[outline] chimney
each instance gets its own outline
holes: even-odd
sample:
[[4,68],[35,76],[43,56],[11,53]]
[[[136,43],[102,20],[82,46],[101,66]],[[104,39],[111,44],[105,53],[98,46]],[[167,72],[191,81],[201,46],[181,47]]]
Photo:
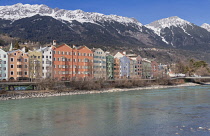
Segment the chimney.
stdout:
[[53,46],[55,46],[57,44],[55,39],[54,41],[53,39]]

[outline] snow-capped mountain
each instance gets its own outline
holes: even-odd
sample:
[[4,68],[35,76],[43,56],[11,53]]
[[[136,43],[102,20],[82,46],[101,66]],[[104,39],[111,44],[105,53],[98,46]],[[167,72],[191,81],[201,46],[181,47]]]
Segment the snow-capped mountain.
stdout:
[[200,26],[210,32],[210,24],[205,23]]
[[[35,5],[23,4],[19,3],[11,6],[0,6],[0,25],[1,31],[5,33],[9,33],[10,35],[20,37],[24,39],[30,39],[38,41],[42,39],[46,42],[54,39],[69,43],[69,42],[73,42],[85,44],[92,44],[115,45],[113,44],[122,45],[129,45],[133,44],[138,45],[158,45],[159,43],[164,44],[160,38],[151,30],[142,25],[140,22],[133,18],[124,17],[115,15],[106,15],[98,13],[90,12],[85,12],[81,10],[66,10],[57,8],[53,9],[45,5]],[[49,21],[46,20],[47,17]]]
[[85,22],[89,22],[94,23],[108,21],[110,22],[115,21],[125,24],[133,23],[140,26],[141,28],[142,24],[133,18],[124,17],[115,15],[106,15],[98,13],[90,12],[85,12],[81,10],[69,10],[59,9],[57,8],[53,9],[45,5],[32,5],[19,3],[11,6],[0,6],[0,18],[7,20],[17,20],[28,17],[31,17],[38,14],[41,16],[50,16],[58,20],[62,20],[66,21],[71,22],[74,20],[75,20],[82,23]]
[[159,20],[153,22],[145,26],[151,29],[158,35],[162,38],[162,40],[168,44],[170,44],[161,33],[161,30],[162,32],[165,28],[178,27],[182,28],[184,31],[185,32],[187,31],[185,30],[188,25],[191,26],[192,26],[192,23],[191,23],[176,16],[171,17],[167,18],[166,18]]
[[157,35],[161,37],[164,42],[169,45],[171,45],[176,48],[189,48],[189,46],[193,47],[194,49],[196,48],[200,48],[200,46],[209,46],[210,40],[210,33],[206,31],[202,28],[194,24],[180,18],[176,16],[172,17],[166,18],[159,20],[155,21],[145,26],[148,28],[152,29]]
[[189,49],[193,49],[203,47],[210,47],[210,33],[204,29],[178,17],[171,17],[159,20],[147,25],[142,25],[137,19],[113,15],[105,15],[100,13],[90,12],[85,12],[81,10],[66,10],[57,8],[53,9],[45,5],[32,5],[19,3],[11,6],[0,6],[0,32],[9,34],[14,37],[19,37],[23,39],[48,43],[55,40],[69,44],[77,44],[111,46],[137,46],[156,47],[158,46]]

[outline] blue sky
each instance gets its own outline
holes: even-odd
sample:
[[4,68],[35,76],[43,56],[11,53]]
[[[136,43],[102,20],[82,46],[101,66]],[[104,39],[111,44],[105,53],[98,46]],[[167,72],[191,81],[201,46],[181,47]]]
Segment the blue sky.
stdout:
[[112,14],[129,17],[133,17],[140,21],[141,23],[146,24],[150,23],[156,20],[172,16],[178,16],[181,18],[191,22],[195,24],[200,25],[204,23],[210,23],[210,0],[0,0],[0,6],[8,5],[12,5],[17,3],[30,4],[44,4],[52,8],[56,8],[57,7],[61,9],[66,9],[71,10],[80,9],[87,12],[97,12],[102,13],[107,15]]

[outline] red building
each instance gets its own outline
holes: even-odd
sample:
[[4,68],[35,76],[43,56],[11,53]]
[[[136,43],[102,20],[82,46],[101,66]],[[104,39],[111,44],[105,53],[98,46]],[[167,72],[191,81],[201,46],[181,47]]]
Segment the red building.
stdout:
[[54,69],[53,67],[54,74],[54,78],[61,80],[69,80],[73,78],[92,78],[93,76],[93,52],[87,47],[86,46],[76,47],[71,48],[71,47],[65,44],[62,44],[54,49],[53,56],[53,61]]

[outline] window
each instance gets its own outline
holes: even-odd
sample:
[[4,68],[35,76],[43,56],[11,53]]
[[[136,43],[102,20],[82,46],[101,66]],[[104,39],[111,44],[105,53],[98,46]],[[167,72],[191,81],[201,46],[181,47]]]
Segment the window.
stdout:
[[6,58],[6,55],[4,55],[4,58]]
[[10,65],[10,68],[14,68],[14,65]]
[[22,65],[17,65],[17,68],[22,68]]
[[17,59],[18,62],[21,62],[21,59]]
[[27,72],[24,72],[25,75],[27,75]]
[[25,69],[26,68],[29,66],[25,65]]
[[55,55],[56,53],[56,51],[52,51],[54,52]]
[[17,72],[17,75],[22,75],[22,72]]
[[14,58],[10,58],[10,61],[13,62],[14,60]]
[[16,53],[13,54],[16,55]]
[[60,61],[60,58],[57,58],[57,61]]
[[38,56],[38,59],[40,59],[40,56]]
[[6,61],[4,61],[4,64],[6,64]]
[[[25,59],[25,62],[27,62],[27,59]],[[34,55],[34,57],[35,57],[35,56]]]
[[47,60],[49,61],[46,61],[46,64],[51,64],[51,61]]
[[12,71],[9,73],[12,75],[15,73]]

